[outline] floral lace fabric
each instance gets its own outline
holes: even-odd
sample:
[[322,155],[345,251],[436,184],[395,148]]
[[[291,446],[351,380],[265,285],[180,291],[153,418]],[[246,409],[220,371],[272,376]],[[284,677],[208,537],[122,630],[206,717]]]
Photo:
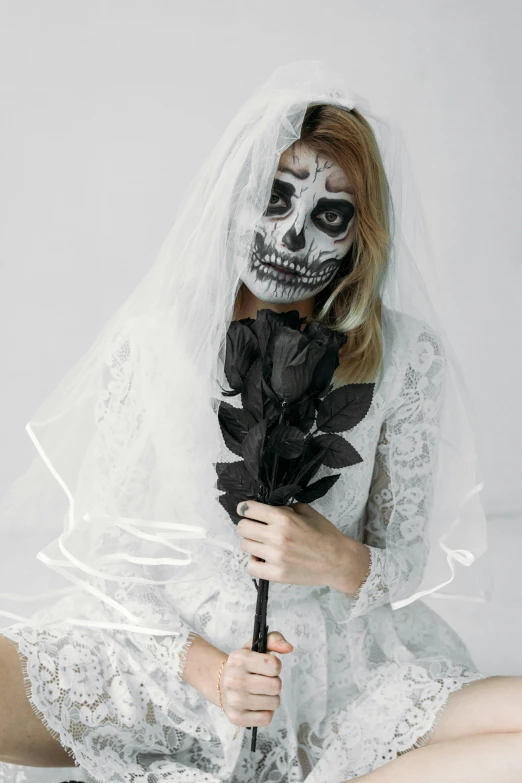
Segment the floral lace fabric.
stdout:
[[[182,679],[185,658],[196,633],[227,653],[243,645],[252,635],[256,591],[246,567],[249,555],[240,550],[221,553],[215,579],[171,585],[151,598],[167,606],[179,635],[153,636],[122,631],[86,630],[63,623],[44,630],[17,623],[3,633],[18,644],[26,674],[27,691],[34,709],[55,736],[72,754],[80,768],[61,772],[0,764],[0,781],[47,783],[74,780],[126,783],[157,783],[174,780],[184,783],[324,783],[354,779],[427,742],[448,699],[454,691],[482,677],[461,638],[421,600],[392,611],[389,586],[422,567],[424,554],[421,523],[431,490],[432,444],[436,436],[441,363],[435,335],[418,323],[408,348],[397,352],[397,360],[390,363],[387,380],[375,394],[369,414],[348,435],[364,461],[341,471],[342,476],[326,496],[312,504],[345,533],[367,545],[371,554],[369,571],[354,598],[328,588],[269,583],[269,630],[281,630],[294,646],[293,653],[281,656],[282,701],[269,726],[258,728],[257,751],[250,752],[250,731],[232,725],[223,712]],[[400,561],[386,545],[391,517],[410,532],[408,556]],[[124,351],[112,368],[113,382],[101,398],[107,411],[111,395],[131,390]],[[402,480],[400,496],[392,496],[390,477],[392,469]],[[100,610],[93,599],[84,598],[86,615],[93,616]],[[67,616],[67,598],[55,605],[55,616]],[[392,430],[401,436],[392,449],[389,436]],[[223,445],[223,461],[236,459]],[[110,429],[106,428],[107,449],[111,448]],[[331,471],[323,465],[317,479]]]

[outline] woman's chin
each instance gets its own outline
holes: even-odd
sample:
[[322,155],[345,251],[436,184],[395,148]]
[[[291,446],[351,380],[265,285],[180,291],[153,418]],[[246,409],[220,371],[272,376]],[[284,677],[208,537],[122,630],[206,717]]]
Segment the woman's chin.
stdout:
[[260,280],[256,275],[246,274],[241,279],[252,296],[264,303],[270,304],[291,305],[308,298],[314,293],[313,291],[309,293],[297,290],[295,286],[286,286],[274,281],[266,281]]

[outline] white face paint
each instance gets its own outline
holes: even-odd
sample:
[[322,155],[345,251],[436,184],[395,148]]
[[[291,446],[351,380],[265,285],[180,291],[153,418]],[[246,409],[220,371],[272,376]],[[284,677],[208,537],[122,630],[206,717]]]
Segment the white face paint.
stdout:
[[242,274],[242,280],[250,291],[260,300],[272,303],[292,303],[311,297],[325,288],[335,275],[354,238],[354,195],[350,183],[339,166],[299,143],[282,153],[267,210],[256,226],[256,236],[249,264]]

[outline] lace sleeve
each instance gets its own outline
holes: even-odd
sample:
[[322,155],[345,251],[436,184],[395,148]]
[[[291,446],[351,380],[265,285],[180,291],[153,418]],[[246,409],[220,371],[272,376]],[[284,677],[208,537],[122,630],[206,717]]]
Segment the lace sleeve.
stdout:
[[330,593],[330,607],[338,622],[345,622],[389,601],[389,594],[385,578],[385,568],[386,560],[385,541],[386,527],[390,516],[392,501],[389,472],[387,466],[389,444],[386,437],[386,423],[383,423],[376,452],[373,474],[366,509],[366,520],[363,540],[370,552],[370,563],[366,577],[353,597],[334,589]]
[[[420,582],[427,555],[424,528],[432,494],[435,446],[437,440],[444,360],[439,341],[430,329],[422,329],[407,354],[399,394],[389,406],[381,427],[367,503],[363,542],[370,549],[370,563],[367,575],[354,597],[335,590],[330,591],[330,607],[338,622],[346,622],[390,601],[390,579],[404,578],[414,584]],[[394,556],[393,568],[387,550],[393,518],[393,541],[401,557]]]

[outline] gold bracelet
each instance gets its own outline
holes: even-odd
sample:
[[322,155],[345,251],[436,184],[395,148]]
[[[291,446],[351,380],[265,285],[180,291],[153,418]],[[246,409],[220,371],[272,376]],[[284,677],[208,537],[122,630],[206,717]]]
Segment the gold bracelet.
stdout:
[[219,701],[219,705],[224,712],[224,707],[223,707],[221,690],[220,685],[220,681],[222,670],[228,659],[228,655],[227,657],[222,663],[218,674],[217,683],[217,690]]
[[[220,686],[220,681],[222,670],[228,659],[228,655],[227,658],[222,663],[218,674],[217,685],[217,690],[221,709],[225,712],[222,701],[222,696]],[[237,727],[232,739],[236,739],[239,732],[239,727]]]

